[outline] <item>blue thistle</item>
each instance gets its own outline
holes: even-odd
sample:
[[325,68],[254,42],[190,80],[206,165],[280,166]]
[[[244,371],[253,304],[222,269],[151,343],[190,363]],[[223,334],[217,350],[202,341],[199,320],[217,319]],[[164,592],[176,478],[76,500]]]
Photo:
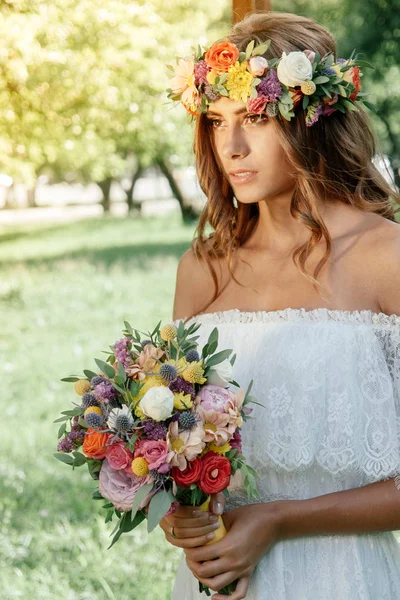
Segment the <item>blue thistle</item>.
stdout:
[[185,430],[189,430],[193,428],[195,426],[196,422],[196,418],[194,414],[189,412],[184,411],[186,412],[181,412],[179,416],[179,425]]
[[99,404],[95,396],[91,393],[84,393],[82,397],[82,402],[81,406],[85,409],[92,406],[99,406]]
[[199,361],[200,359],[199,353],[194,349],[192,349],[188,351],[185,356],[186,361],[190,363],[191,362]]
[[103,377],[99,376],[94,376],[91,380],[90,384],[91,382],[92,387],[94,387],[106,381]]
[[102,416],[95,413],[88,413],[85,417],[85,421],[89,427],[94,429],[98,428],[102,426],[104,422],[104,420]]
[[170,382],[174,380],[177,376],[177,372],[176,368],[172,365],[168,364],[164,364],[160,367],[159,374],[165,381]]
[[150,343],[151,344],[153,343],[152,340],[148,339],[144,339],[146,340],[142,340],[141,343],[142,348],[143,348],[148,344]]

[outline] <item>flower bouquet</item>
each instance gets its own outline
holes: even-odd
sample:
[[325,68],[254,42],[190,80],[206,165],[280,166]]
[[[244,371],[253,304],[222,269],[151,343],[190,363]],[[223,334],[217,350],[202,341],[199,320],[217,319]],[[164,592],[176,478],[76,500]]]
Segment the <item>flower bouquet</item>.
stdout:
[[[245,463],[245,458],[241,453],[241,428],[252,410],[247,404],[257,401],[250,395],[252,380],[245,393],[232,378],[232,367],[236,358],[231,349],[216,352],[218,344],[218,329],[214,327],[203,349],[198,348],[196,332],[201,325],[193,322],[187,329],[181,320],[179,326],[158,324],[152,333],[141,333],[125,321],[124,337],[111,346],[106,362],[95,358],[99,371],[83,370],[84,376],[72,375],[61,380],[73,383],[79,400],[72,409],[63,411],[55,422],[60,422],[58,451],[54,456],[74,469],[86,464],[92,478],[99,482],[92,499],[105,501],[105,521],[110,522],[116,515],[117,519],[110,548],[124,533],[136,528],[146,517],[148,533],[152,531],[163,517],[173,513],[180,504],[198,506],[207,511],[211,494],[223,491],[228,498],[230,478],[240,468],[249,499],[259,497],[256,485],[257,472]],[[220,526],[211,544],[227,534],[220,516]],[[235,581],[220,592],[230,594],[235,588]],[[199,583],[200,590],[210,595],[209,589]],[[229,389],[230,384],[238,390]]]

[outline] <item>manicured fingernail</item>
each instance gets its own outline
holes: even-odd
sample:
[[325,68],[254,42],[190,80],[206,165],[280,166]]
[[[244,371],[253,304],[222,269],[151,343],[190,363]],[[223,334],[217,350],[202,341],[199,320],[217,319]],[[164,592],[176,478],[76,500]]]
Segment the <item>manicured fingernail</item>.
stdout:
[[207,537],[205,538],[209,540],[214,538],[215,536],[215,534],[214,533],[210,533],[206,536]]
[[217,502],[216,505],[215,512],[220,515],[223,513],[223,506],[221,502]]
[[216,515],[210,515],[209,520],[209,521],[213,523],[218,521],[218,516]]
[[201,509],[199,510],[194,510],[193,513],[192,513],[194,517],[198,517],[203,515],[204,513]]

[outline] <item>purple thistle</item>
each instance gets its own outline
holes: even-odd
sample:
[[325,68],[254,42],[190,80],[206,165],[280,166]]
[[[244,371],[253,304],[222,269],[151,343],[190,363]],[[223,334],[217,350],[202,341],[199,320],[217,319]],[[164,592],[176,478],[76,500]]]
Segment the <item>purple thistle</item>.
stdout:
[[109,381],[105,381],[94,388],[93,394],[97,400],[102,400],[107,402],[115,399],[117,393],[114,387]]
[[283,91],[278,78],[276,70],[272,69],[268,73],[266,77],[258,84],[256,88],[259,95],[267,97],[269,102],[274,102],[278,100],[282,95]]
[[183,392],[185,394],[190,394],[192,399],[194,399],[195,391],[193,385],[182,378],[178,376],[178,377],[173,380],[168,386],[171,391],[175,393]]
[[68,436],[71,441],[72,442],[78,445],[80,445],[83,443],[85,434],[85,429],[81,428],[80,430],[75,430],[70,432],[69,436]]
[[210,102],[214,102],[220,98],[221,96],[219,93],[214,91],[211,85],[207,84],[204,87],[204,92]]
[[74,445],[72,441],[70,440],[69,436],[67,436],[60,440],[58,444],[57,449],[59,452],[66,452],[66,453],[70,452],[74,449]]
[[161,422],[155,422],[151,420],[146,420],[142,422],[144,432],[147,438],[151,440],[166,439],[167,429],[166,425]]
[[342,58],[338,58],[336,62],[342,64],[348,61],[347,60],[347,59]]
[[115,342],[114,347],[114,353],[117,360],[120,363],[124,366],[124,368],[128,367],[131,362],[130,351],[128,347],[131,343],[131,340],[127,337],[125,337]]

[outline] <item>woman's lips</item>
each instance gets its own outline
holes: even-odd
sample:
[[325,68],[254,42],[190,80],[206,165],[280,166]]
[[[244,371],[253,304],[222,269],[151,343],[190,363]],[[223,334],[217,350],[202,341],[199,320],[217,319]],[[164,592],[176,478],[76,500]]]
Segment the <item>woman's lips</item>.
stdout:
[[232,172],[228,175],[233,183],[248,183],[254,179],[257,174],[257,171],[244,171],[240,172]]

